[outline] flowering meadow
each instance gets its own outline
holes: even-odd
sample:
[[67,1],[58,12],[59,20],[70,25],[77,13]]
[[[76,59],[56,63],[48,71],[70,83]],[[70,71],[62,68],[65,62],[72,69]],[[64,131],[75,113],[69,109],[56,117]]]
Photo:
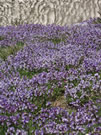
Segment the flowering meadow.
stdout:
[[15,26],[5,26],[7,27],[0,26],[0,135],[101,135],[101,23],[96,22],[96,19],[90,19],[86,21],[86,26],[82,25],[84,22],[81,23],[81,25],[61,26],[52,24],[46,26],[39,24],[27,24]]

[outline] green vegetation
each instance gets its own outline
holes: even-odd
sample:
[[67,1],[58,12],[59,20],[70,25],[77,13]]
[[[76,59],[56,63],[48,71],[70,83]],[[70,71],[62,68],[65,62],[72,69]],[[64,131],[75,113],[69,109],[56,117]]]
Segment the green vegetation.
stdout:
[[0,41],[5,39],[5,37],[1,36],[0,37]]
[[43,71],[48,72],[48,70],[46,69],[42,69],[42,68],[38,70],[36,69],[32,70],[34,71],[29,71],[26,69],[18,69],[18,73],[19,72],[21,77],[25,76],[30,79],[35,75],[36,75],[43,72]]
[[57,44],[63,41],[64,43],[65,39],[64,38],[62,39],[55,38],[53,39],[49,39],[49,41],[51,41],[55,44]]
[[22,42],[17,42],[16,45],[9,46],[5,47],[6,46],[2,47],[4,46],[0,47],[0,58],[3,58],[1,59],[6,60],[8,56],[13,55],[18,51],[24,46],[24,43]]

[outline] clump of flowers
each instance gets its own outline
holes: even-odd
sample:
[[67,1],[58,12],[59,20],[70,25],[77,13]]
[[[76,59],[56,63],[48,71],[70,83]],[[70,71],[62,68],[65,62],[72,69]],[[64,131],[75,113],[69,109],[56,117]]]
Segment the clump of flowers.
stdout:
[[[77,25],[69,27],[67,26],[60,26],[50,25],[44,26],[40,24],[30,24],[20,25],[16,27],[12,26],[0,27],[0,135],[9,135],[7,134],[17,135],[21,134],[22,135],[54,135],[52,134],[59,135],[61,134],[66,135],[68,134],[73,135],[84,135],[86,134],[93,135],[97,134],[98,135],[101,133],[101,99],[100,101],[101,93],[101,24],[94,23],[95,19],[96,18],[85,21],[87,25]],[[56,106],[52,106],[52,104],[57,98],[63,96],[65,97],[67,107],[64,109],[61,107]],[[4,53],[8,51],[8,54]]]

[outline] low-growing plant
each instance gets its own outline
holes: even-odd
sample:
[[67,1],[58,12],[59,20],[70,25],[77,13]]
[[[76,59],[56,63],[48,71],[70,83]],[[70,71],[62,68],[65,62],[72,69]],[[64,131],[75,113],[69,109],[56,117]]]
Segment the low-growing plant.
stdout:
[[0,41],[4,40],[5,38],[6,37],[0,36]]
[[4,47],[6,46],[2,47],[4,46],[0,47],[0,58],[3,58],[1,59],[6,60],[8,56],[13,55],[18,51],[24,46],[24,43],[22,42],[17,42],[17,44],[13,46],[14,45],[10,46]]
[[[54,135],[58,134],[65,135],[74,134],[81,135],[92,134],[92,135],[97,133],[100,134],[101,130],[100,118],[101,116],[101,99],[100,101],[101,93],[101,62],[100,48],[98,48],[101,31],[96,29],[98,26],[100,30],[100,25],[87,25],[87,27],[76,26],[72,26],[71,29],[64,27],[50,25],[46,27],[38,24],[28,24],[24,25],[20,25],[15,28],[11,27],[11,30],[5,27],[5,36],[9,37],[10,42],[16,42],[16,44],[11,46],[5,44],[9,40],[3,40],[2,36],[0,36],[0,40],[3,45],[0,46],[0,56],[4,61],[0,63],[0,129],[0,134],[3,135],[7,134],[40,135]],[[26,38],[28,39],[27,44],[24,48]],[[15,34],[14,41],[11,39]],[[69,33],[68,38],[64,36]],[[59,49],[57,46],[63,44]],[[9,60],[8,56],[12,55]],[[36,37],[33,40],[32,37]]]
[[66,39],[61,39],[55,38],[53,39],[49,39],[49,41],[51,41],[55,44],[57,44],[61,42],[64,42],[65,40]]

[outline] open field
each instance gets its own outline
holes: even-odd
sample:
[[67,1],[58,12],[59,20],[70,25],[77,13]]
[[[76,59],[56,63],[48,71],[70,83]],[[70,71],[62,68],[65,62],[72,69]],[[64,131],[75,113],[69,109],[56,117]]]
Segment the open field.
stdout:
[[0,27],[0,135],[87,135],[85,134],[94,135],[101,135],[101,26],[100,22],[96,22],[93,20],[88,20],[86,26],[80,25],[72,26],[70,27],[66,26],[62,26],[48,25],[46,26],[38,24],[32,24],[20,25],[16,27],[12,26]]

